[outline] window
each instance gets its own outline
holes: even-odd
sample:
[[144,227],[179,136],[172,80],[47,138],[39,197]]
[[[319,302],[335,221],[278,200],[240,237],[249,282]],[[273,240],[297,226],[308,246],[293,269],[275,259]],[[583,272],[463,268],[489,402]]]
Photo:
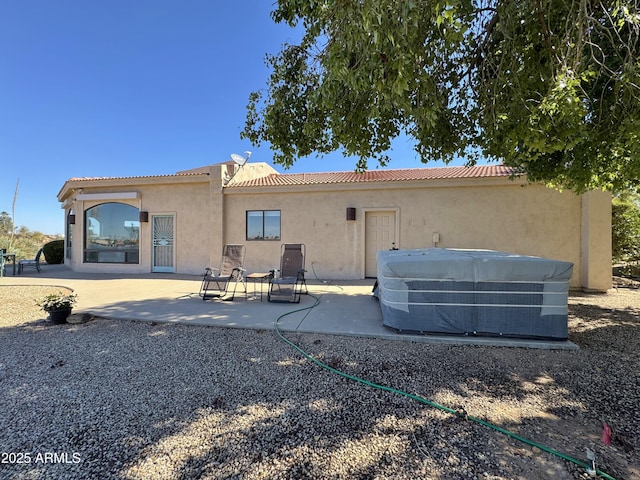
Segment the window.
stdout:
[[247,217],[246,224],[246,240],[280,240],[281,236],[280,227],[280,218],[281,214],[279,210],[255,210],[246,212]]
[[120,203],[104,203],[85,210],[84,233],[84,263],[139,263],[139,210],[132,206]]
[[72,259],[72,254],[73,226],[75,223],[75,215],[73,210],[69,210],[67,216],[67,220],[65,229],[66,231],[65,240],[66,238],[65,253],[67,259]]

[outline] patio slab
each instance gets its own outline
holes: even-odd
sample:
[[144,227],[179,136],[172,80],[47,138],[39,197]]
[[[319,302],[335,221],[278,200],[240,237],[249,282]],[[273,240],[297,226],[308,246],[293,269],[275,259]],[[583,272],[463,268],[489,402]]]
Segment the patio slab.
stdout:
[[282,303],[267,303],[265,294],[261,302],[259,295],[253,296],[253,284],[248,284],[249,294],[246,300],[244,292],[237,294],[235,301],[203,300],[198,296],[201,276],[173,274],[118,275],[110,274],[90,274],[73,271],[62,265],[43,265],[42,273],[26,272],[22,275],[5,277],[0,280],[0,285],[56,285],[71,288],[79,294],[75,313],[91,313],[98,316],[131,320],[270,330],[278,319],[279,329],[284,331],[382,338],[390,340],[459,345],[472,345],[577,350],[578,346],[569,341],[564,342],[517,339],[404,334],[385,327],[378,302],[372,295],[373,280],[321,282],[309,282],[309,295],[303,295],[300,304]]

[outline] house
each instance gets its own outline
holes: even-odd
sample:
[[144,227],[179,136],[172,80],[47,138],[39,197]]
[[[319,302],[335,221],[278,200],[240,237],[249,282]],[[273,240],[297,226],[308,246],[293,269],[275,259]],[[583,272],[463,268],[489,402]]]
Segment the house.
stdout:
[[500,165],[377,170],[362,173],[341,172],[281,174],[265,163],[253,162],[242,166],[228,162],[167,175],[112,178],[70,178],[57,195],[67,219],[65,264],[76,271],[121,273],[166,272],[197,274],[218,263],[224,243],[246,244],[246,266],[249,272],[267,272],[279,264],[281,243],[305,243],[307,251],[306,266],[309,278],[336,279],[359,279],[376,276],[376,254],[378,250],[431,247],[489,249],[569,261],[575,263],[571,287],[603,292],[611,287],[611,194],[598,191],[578,195],[528,183],[525,177],[513,177],[511,168]]

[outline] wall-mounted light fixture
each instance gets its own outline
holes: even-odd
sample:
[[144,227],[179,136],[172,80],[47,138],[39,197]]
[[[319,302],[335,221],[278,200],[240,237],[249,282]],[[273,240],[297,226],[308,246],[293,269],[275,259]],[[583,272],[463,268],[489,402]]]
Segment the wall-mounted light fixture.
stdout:
[[68,217],[68,223],[74,225],[76,221],[76,215],[74,214],[69,214]]
[[349,221],[355,221],[356,219],[356,208],[352,207],[347,207],[346,210],[346,220]]
[[139,214],[139,219],[140,223],[147,223],[149,220],[149,212],[147,211],[140,211]]

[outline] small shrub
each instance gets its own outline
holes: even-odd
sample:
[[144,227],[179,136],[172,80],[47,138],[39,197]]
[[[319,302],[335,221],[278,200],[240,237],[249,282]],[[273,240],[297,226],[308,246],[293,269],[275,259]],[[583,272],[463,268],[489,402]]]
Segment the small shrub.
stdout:
[[42,247],[44,255],[48,264],[62,264],[64,261],[64,240],[54,240],[47,243]]

